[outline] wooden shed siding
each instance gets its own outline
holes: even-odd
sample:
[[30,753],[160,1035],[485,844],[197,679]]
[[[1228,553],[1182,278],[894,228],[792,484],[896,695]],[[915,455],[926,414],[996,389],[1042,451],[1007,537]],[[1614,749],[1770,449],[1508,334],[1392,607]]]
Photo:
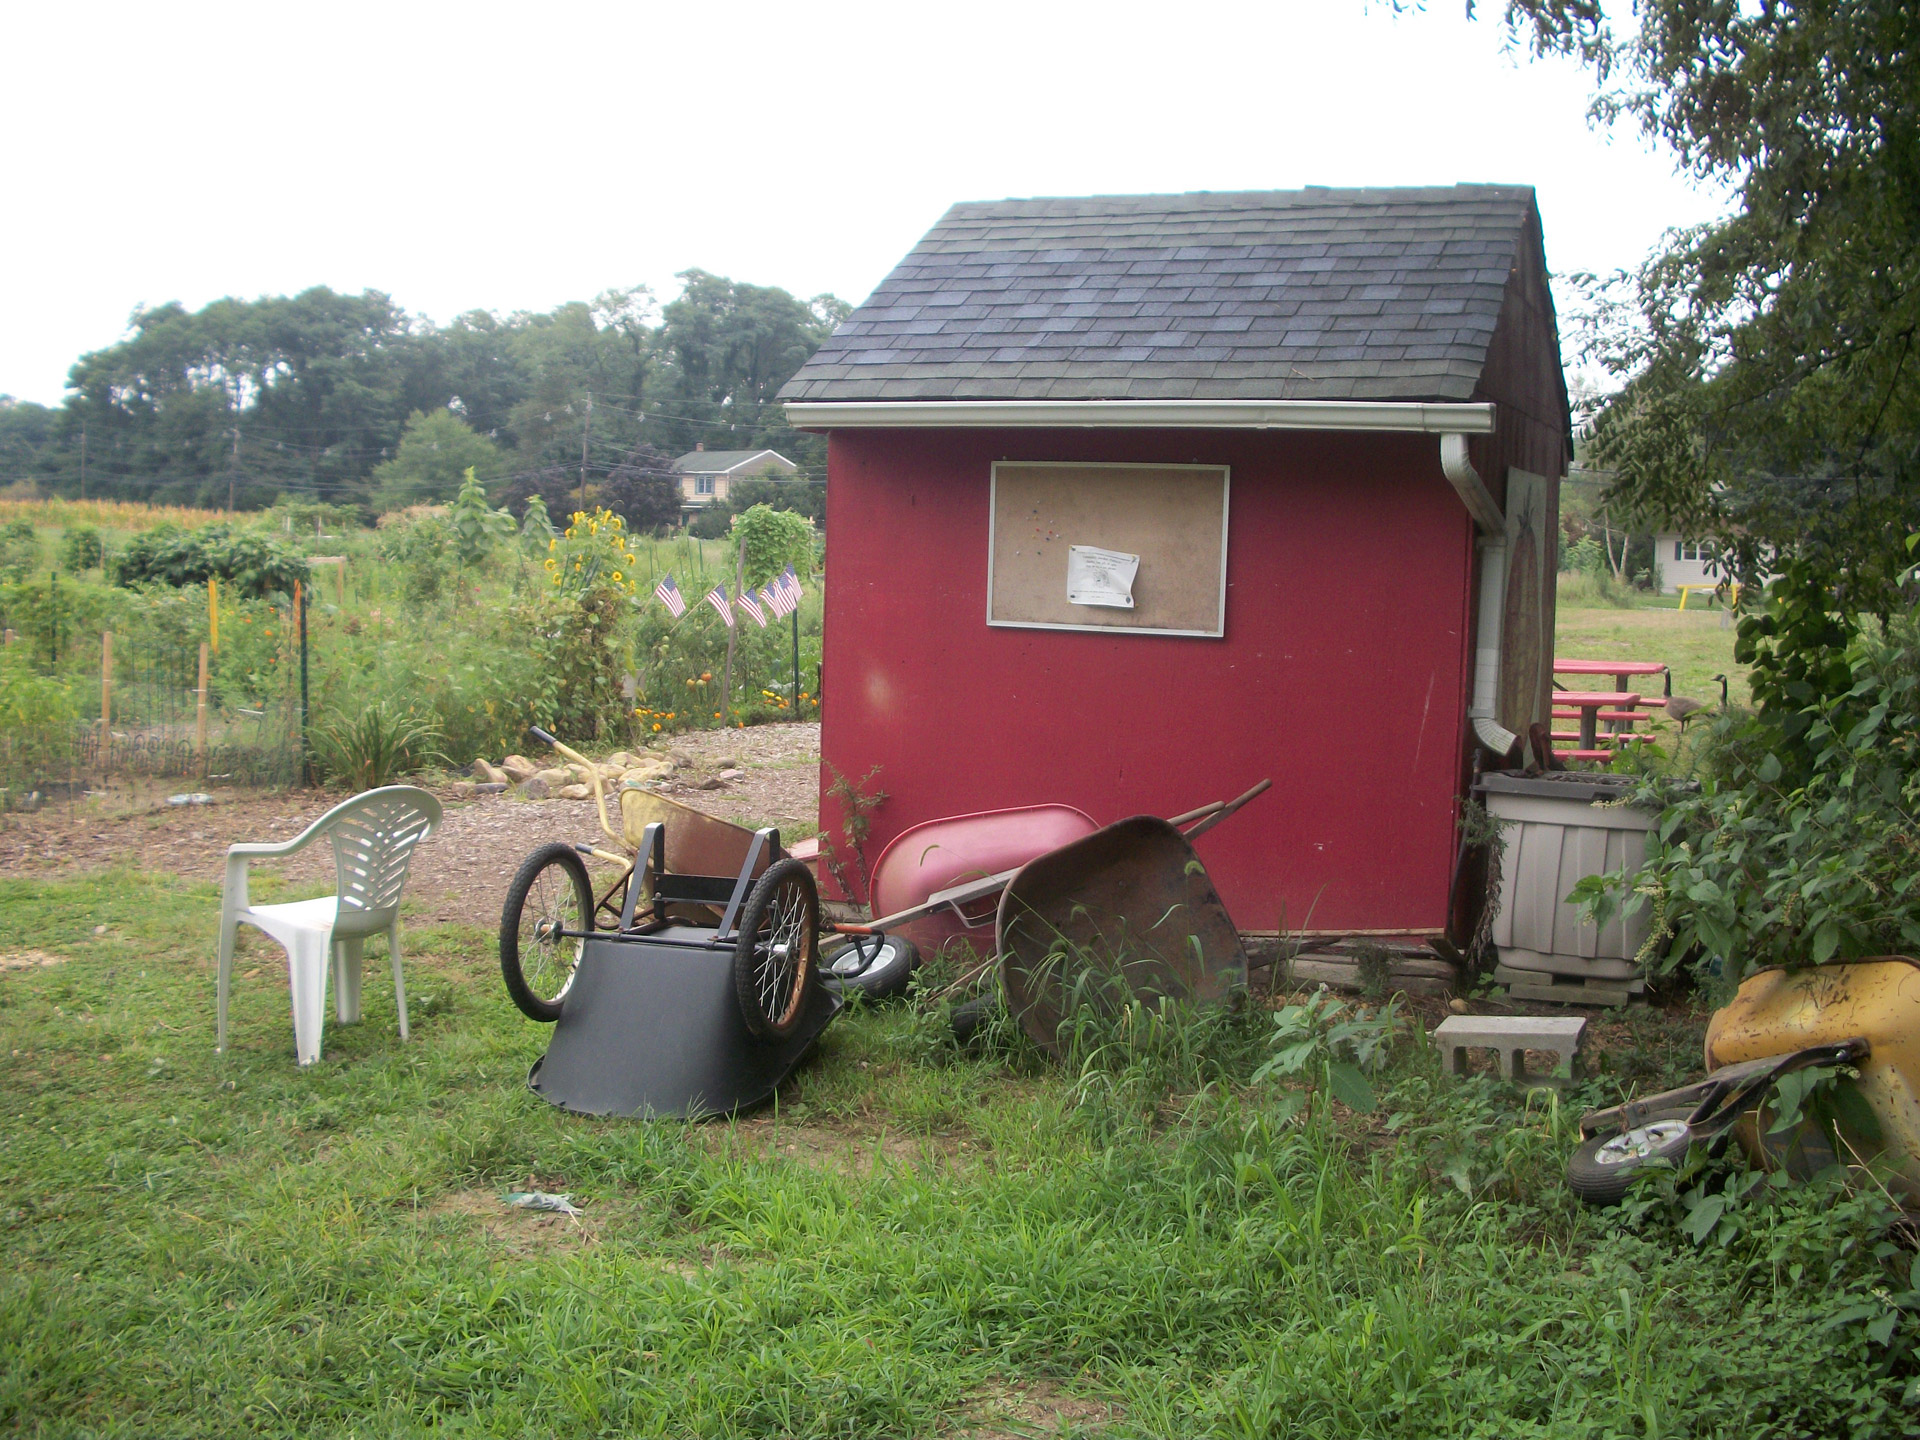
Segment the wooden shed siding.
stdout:
[[[870,771],[887,794],[865,848],[870,859],[902,828],[940,815],[1048,801],[1076,804],[1104,823],[1138,812],[1172,814],[1272,777],[1275,790],[1202,840],[1199,848],[1240,928],[1439,932],[1446,923],[1470,675],[1471,520],[1441,472],[1435,437],[1267,432],[1113,432],[839,431],[830,437],[829,560],[824,642],[823,780]],[[1226,634],[1220,639],[1002,629],[985,624],[990,464],[1000,459],[1226,464],[1232,467]],[[827,797],[821,823],[831,837],[842,817]]]

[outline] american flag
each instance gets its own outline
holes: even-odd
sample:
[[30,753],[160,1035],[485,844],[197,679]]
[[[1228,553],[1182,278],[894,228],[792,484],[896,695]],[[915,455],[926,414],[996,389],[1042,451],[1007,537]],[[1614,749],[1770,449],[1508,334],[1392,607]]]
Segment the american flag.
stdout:
[[722,619],[726,626],[732,629],[735,619],[723,584],[717,584],[714,588],[704,596],[705,603],[712,606]]
[[774,583],[787,592],[796,608],[804,593],[793,566],[789,564]]
[[756,599],[751,589],[742,589],[735,603],[757,622],[762,629],[766,628],[767,623],[766,614]]
[[682,617],[686,610],[686,604],[673,578],[670,573],[654,587],[654,594],[676,619]]
[[766,607],[773,612],[776,617],[785,617],[796,608],[796,603],[785,590],[776,583],[771,583],[759,592],[759,597]]

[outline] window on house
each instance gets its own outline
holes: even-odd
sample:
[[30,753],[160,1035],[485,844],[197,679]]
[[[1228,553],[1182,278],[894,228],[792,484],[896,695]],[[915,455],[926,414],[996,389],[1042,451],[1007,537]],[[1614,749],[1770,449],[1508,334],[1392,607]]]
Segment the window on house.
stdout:
[[695,477],[695,491],[696,495],[710,496],[715,493],[715,477],[708,475]]
[[1707,558],[1705,545],[1701,543],[1690,543],[1676,540],[1674,548],[1674,560],[1679,561],[1701,561]]

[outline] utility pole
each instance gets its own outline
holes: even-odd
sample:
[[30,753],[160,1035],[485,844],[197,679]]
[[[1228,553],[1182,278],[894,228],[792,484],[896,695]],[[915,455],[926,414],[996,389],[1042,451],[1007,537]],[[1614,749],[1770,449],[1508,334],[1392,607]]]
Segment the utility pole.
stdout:
[[233,447],[229,481],[229,495],[228,514],[232,514],[235,507],[235,489],[239,464],[239,451],[241,432],[236,426],[232,431],[233,439]]
[[579,508],[583,513],[586,508],[586,483],[593,398],[589,391],[586,396],[586,413],[582,444],[580,472],[580,491]]
[[83,421],[82,430],[82,441],[80,453],[80,498],[84,501],[86,490],[87,438],[86,422]]

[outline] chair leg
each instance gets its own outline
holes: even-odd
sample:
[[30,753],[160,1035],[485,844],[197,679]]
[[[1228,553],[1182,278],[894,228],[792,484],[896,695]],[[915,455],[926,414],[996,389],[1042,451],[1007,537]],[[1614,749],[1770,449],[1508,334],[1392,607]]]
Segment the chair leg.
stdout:
[[364,966],[364,938],[356,936],[335,941],[333,945],[335,976],[336,1019],[342,1023],[358,1022],[361,1018],[361,995]]
[[287,947],[288,952],[297,1059],[301,1066],[310,1065],[320,1058],[327,982],[329,937],[321,932],[298,934]]
[[402,954],[399,937],[400,925],[396,921],[389,928],[388,935],[400,1036],[403,1042],[410,1039],[408,1015],[402,968]]
[[231,972],[237,922],[233,916],[222,913],[218,947],[216,1027],[216,1053],[222,1053],[226,1049]]

